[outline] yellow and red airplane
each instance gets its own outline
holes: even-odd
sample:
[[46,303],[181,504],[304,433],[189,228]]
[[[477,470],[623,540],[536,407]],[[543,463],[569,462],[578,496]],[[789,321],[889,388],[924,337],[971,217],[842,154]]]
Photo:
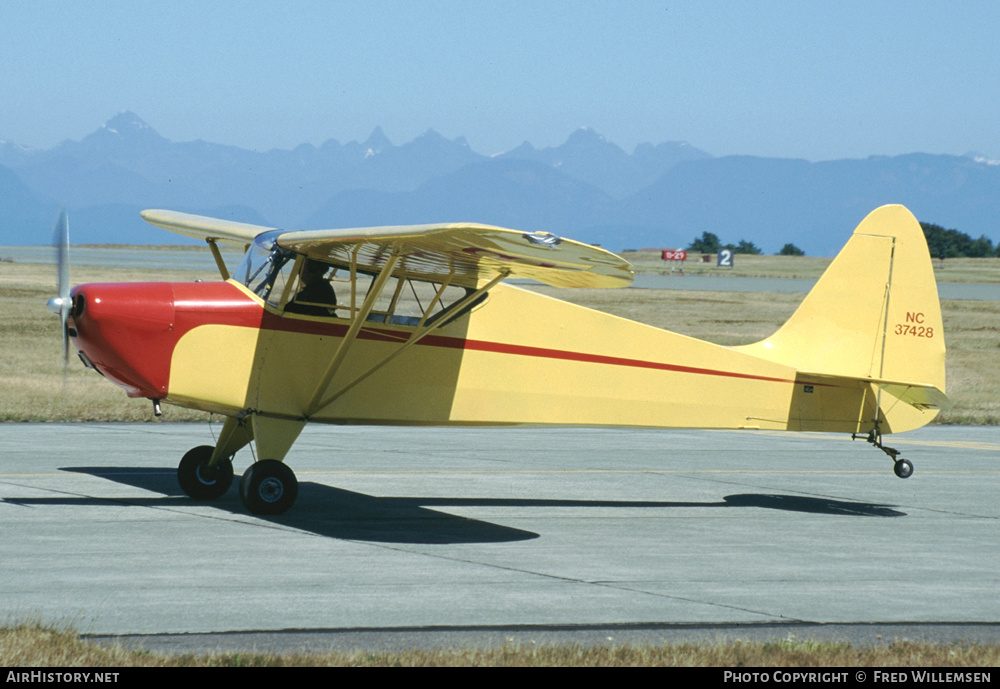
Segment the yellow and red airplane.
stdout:
[[[923,232],[910,211],[899,205],[877,208],[862,223],[787,323],[768,339],[748,346],[724,347],[571,304],[504,283],[514,277],[561,287],[625,287],[633,281],[631,265],[611,252],[546,233],[529,233],[476,224],[444,224],[313,231],[288,231],[161,210],[143,211],[142,217],[155,226],[206,241],[221,271],[221,282],[89,284],[61,290],[49,307],[63,316],[65,342],[71,339],[84,363],[138,398],[198,409],[226,417],[217,445],[196,447],[181,459],[177,477],[186,494],[198,499],[218,498],[232,485],[234,453],[254,441],[257,459],[242,476],[238,492],[249,512],[281,514],[295,502],[298,481],[283,460],[306,423],[457,425],[541,424],[813,431],[861,434],[892,458],[896,475],[906,478],[913,465],[883,443],[881,435],[923,427],[945,406],[945,343],[936,284]],[[218,244],[245,247],[245,256],[230,275]]]

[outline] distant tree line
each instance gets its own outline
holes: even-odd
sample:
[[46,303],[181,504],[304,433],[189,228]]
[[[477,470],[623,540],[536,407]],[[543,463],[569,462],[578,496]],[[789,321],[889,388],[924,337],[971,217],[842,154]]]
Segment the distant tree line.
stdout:
[[[954,229],[946,229],[938,225],[920,222],[925,236],[931,256],[939,259],[963,257],[1000,257],[1000,242],[995,247],[991,240],[984,235],[977,239]],[[696,253],[717,253],[721,249],[729,249],[738,254],[748,254],[759,255],[763,253],[753,242],[741,239],[738,244],[722,244],[718,236],[710,232],[703,232],[701,236],[692,241],[686,250]],[[793,244],[787,242],[778,253],[782,255],[804,256],[804,251]]]
[[703,232],[700,238],[695,238],[687,248],[688,251],[696,253],[717,253],[721,249],[731,249],[734,253],[759,255],[763,253],[755,244],[746,240],[740,240],[739,244],[722,244],[718,236],[710,232]]
[[[742,239],[736,244],[722,244],[718,236],[710,232],[703,232],[701,237],[694,239],[691,244],[687,247],[687,251],[698,253],[717,253],[721,249],[729,249],[738,254],[762,255],[763,251],[752,242]],[[791,243],[785,245],[779,253],[783,255],[804,255],[803,251]]]
[[946,229],[938,225],[920,222],[923,230],[931,256],[940,259],[962,257],[995,257],[1000,256],[1000,245],[994,246],[991,240],[984,235],[977,239],[972,239],[969,235],[954,229]]

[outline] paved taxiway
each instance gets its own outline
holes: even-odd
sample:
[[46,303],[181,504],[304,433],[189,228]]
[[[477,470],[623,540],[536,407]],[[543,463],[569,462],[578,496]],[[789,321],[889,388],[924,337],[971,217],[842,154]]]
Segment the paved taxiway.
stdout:
[[[71,624],[83,634],[144,634],[284,630],[457,630],[546,629],[594,625],[625,630],[682,625],[769,625],[826,624],[991,623],[1000,622],[1000,428],[934,427],[886,439],[916,465],[913,478],[897,480],[887,457],[865,443],[840,436],[722,432],[584,429],[466,429],[307,427],[287,459],[300,480],[300,498],[291,512],[275,519],[247,515],[233,488],[217,503],[194,503],[179,492],[173,468],[188,448],[214,441],[208,425],[0,424],[0,618]],[[251,461],[246,449],[236,459],[237,474]]]

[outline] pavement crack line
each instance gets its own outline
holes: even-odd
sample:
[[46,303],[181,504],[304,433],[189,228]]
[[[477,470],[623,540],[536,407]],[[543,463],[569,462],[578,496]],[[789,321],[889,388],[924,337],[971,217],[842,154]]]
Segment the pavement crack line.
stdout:
[[[384,543],[379,543],[357,539],[346,538],[337,540],[384,550],[486,568],[498,571],[514,573],[574,585],[614,589],[644,596],[695,604],[758,615],[773,619],[796,622],[809,622],[801,619],[754,609],[702,600],[683,596],[653,592],[609,581],[589,581],[584,579],[524,569],[516,567],[418,550]],[[250,521],[238,519],[222,519],[222,520],[254,527],[287,531],[308,537],[329,538],[325,536],[293,526],[263,522],[258,520]],[[189,515],[207,518],[213,518],[208,515],[192,515],[188,512],[182,512]]]
[[351,539],[347,539],[351,542],[404,553],[493,569],[499,571],[521,574],[573,585],[579,585],[613,589],[655,598],[677,601],[742,612],[790,622],[809,622],[808,620],[742,607],[707,601],[681,596],[653,592],[607,581],[590,581],[578,578],[535,571],[505,565],[414,550],[382,543],[373,543]]

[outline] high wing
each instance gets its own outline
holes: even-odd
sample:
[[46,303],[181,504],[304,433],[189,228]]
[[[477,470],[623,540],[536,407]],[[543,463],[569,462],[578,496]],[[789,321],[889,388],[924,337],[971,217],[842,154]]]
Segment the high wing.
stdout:
[[[630,264],[618,256],[601,248],[541,232],[529,233],[481,224],[453,223],[441,224],[282,232],[275,237],[278,245],[311,258],[345,266],[355,265],[359,271],[379,272],[392,255],[398,257],[393,274],[420,279],[471,287],[500,276],[534,280],[557,287],[624,287],[632,283],[634,275]],[[188,236],[246,246],[256,235],[275,229],[162,210],[146,210],[141,216],[155,226]]]
[[359,269],[378,271],[395,249],[401,257],[395,272],[411,277],[439,282],[449,278],[451,283],[470,287],[504,273],[513,278],[529,279],[559,287],[622,287],[631,284],[634,276],[629,263],[604,249],[544,233],[527,233],[493,226],[474,224],[436,224],[428,225],[290,232],[277,236],[278,245],[320,260],[348,266],[355,255]]
[[165,210],[152,209],[140,212],[141,217],[149,223],[157,227],[186,236],[243,248],[252,243],[255,237],[262,233],[276,229],[252,224],[229,221],[202,216]]

